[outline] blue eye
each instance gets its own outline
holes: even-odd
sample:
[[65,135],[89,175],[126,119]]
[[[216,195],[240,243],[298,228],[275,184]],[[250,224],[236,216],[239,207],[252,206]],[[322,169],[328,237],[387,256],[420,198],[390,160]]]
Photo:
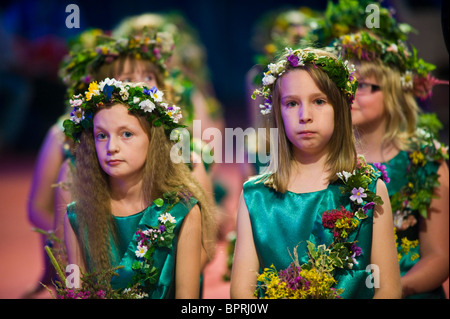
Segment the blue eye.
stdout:
[[100,133],[97,134],[96,137],[97,140],[101,140],[106,139],[106,135],[105,134],[100,132]]
[[297,104],[298,103],[294,101],[290,101],[284,104],[288,107],[295,107]]
[[122,136],[126,138],[129,138],[133,136],[133,133],[129,132],[130,131],[126,131],[122,133]]
[[313,102],[315,103],[313,104],[320,105],[318,106],[326,104],[327,102],[323,99],[317,99]]

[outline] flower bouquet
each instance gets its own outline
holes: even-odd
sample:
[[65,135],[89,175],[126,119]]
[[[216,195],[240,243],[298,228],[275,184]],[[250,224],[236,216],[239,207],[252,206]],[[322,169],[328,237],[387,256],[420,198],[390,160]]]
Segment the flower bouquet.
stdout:
[[[53,299],[140,299],[144,297],[139,291],[137,285],[127,289],[120,289],[116,290],[112,288],[110,283],[113,276],[117,276],[116,271],[124,266],[114,267],[103,271],[88,273],[79,273],[72,267],[77,265],[67,265],[66,254],[62,240],[57,237],[53,232],[49,232],[39,229],[34,229],[34,231],[47,235],[48,238],[45,250],[54,268],[59,279],[52,282],[57,295],[53,293],[52,289],[41,283],[49,292]],[[70,275],[66,277],[68,270],[73,271]],[[73,278],[78,275],[80,278]]]

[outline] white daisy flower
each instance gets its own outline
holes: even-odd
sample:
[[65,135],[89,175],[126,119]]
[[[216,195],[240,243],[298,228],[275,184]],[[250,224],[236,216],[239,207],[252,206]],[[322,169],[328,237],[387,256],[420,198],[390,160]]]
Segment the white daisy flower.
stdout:
[[166,214],[161,215],[158,219],[164,224],[168,221],[172,223],[175,223],[176,221],[174,217],[169,213],[164,213]]
[[135,252],[136,256],[140,258],[144,256],[147,251],[148,250],[146,246],[139,245],[138,244],[137,249]]
[[413,75],[412,71],[406,71],[401,77],[401,83],[403,88],[406,89],[412,89],[414,85],[413,82]]
[[81,121],[85,119],[85,115],[83,110],[80,108],[75,108],[71,113],[71,118],[70,116],[71,121],[75,123],[75,124],[79,124]]

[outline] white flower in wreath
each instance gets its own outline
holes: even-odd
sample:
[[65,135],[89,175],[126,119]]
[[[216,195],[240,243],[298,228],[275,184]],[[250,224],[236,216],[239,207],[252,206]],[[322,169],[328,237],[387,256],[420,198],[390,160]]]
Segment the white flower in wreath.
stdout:
[[266,86],[270,85],[274,83],[276,79],[273,75],[269,74],[267,76],[266,74],[262,80],[263,85]]
[[119,87],[122,85],[122,82],[117,80],[113,78],[112,79],[108,78],[106,78],[106,79],[100,82],[99,85],[99,90],[102,92],[105,85]]
[[413,75],[412,71],[407,71],[401,76],[401,80],[402,88],[405,89],[412,89],[414,84],[413,83]]
[[283,71],[284,71],[285,63],[285,61],[281,61],[277,63],[270,63],[268,66],[269,71],[270,69],[270,73],[274,74],[278,74]]
[[129,93],[126,87],[122,87],[119,93],[123,101],[124,101],[128,100],[129,96]]
[[139,103],[140,108],[144,111],[147,112],[152,112],[155,108],[155,104],[153,102],[148,99],[145,100]]
[[76,108],[70,113],[71,117],[70,118],[73,123],[78,124],[83,120],[85,119],[85,115],[84,111],[80,108]]

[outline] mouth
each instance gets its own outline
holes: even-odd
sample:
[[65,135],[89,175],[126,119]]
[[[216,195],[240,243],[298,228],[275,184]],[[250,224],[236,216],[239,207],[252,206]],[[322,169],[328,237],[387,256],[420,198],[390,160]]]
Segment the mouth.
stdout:
[[121,160],[114,159],[110,160],[107,160],[106,163],[110,166],[114,166],[118,165],[124,161]]
[[301,136],[305,137],[309,137],[315,134],[315,132],[308,130],[302,130],[304,131],[300,131],[299,134]]

